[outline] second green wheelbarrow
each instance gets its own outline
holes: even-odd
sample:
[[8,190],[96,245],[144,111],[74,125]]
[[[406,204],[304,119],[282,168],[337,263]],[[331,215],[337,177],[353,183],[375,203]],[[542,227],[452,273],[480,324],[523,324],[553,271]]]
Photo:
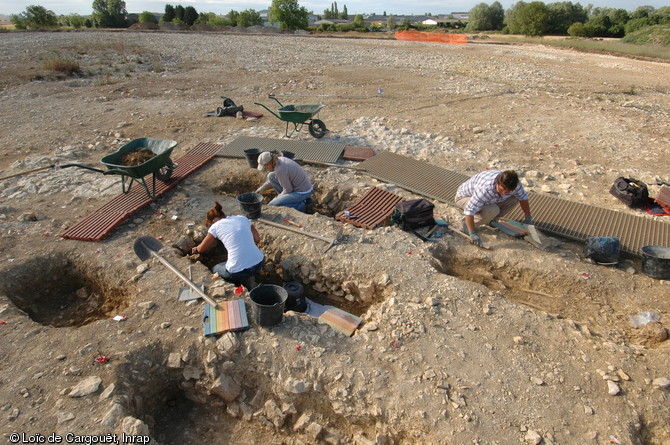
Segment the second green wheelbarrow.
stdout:
[[[284,105],[275,97],[269,94],[269,98],[273,99],[279,104],[280,108],[278,108],[276,113],[263,104],[259,103],[254,103],[264,108],[279,119],[286,122],[286,130],[285,134],[288,139],[295,132],[300,132],[304,124],[308,126],[308,130],[311,135],[318,139],[323,137],[328,131],[324,122],[318,119],[313,118],[325,105]],[[289,132],[289,124],[293,124],[293,130]]]

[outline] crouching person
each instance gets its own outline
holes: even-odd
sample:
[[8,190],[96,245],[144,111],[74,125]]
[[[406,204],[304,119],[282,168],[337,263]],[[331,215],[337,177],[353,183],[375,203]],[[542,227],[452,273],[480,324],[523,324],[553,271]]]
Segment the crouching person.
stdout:
[[271,152],[263,152],[259,155],[258,162],[258,170],[269,172],[266,182],[261,187],[256,190],[256,193],[261,193],[267,189],[272,188],[276,191],[277,196],[269,202],[269,206],[282,206],[294,208],[302,212],[309,211],[311,204],[311,196],[313,189],[310,179],[306,172],[293,160],[285,157],[281,157]]

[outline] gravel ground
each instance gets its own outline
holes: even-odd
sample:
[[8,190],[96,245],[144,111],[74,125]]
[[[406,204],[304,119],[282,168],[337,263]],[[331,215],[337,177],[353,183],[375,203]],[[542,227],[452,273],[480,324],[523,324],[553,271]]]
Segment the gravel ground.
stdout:
[[[139,235],[159,236],[166,246],[183,245],[203,233],[198,224],[215,199],[230,213],[238,212],[234,195],[254,189],[264,179],[241,160],[217,159],[149,208],[132,217],[101,244],[60,239],[57,235],[119,193],[119,179],[77,169],[47,170],[0,181],[0,320],[5,340],[0,352],[3,433],[37,434],[145,434],[158,443],[347,443],[362,444],[441,443],[670,444],[668,397],[668,282],[641,275],[639,257],[626,257],[615,267],[596,266],[583,258],[581,245],[549,237],[546,251],[487,229],[482,234],[495,250],[487,253],[446,232],[438,243],[425,243],[391,226],[368,231],[346,226],[344,242],[323,255],[323,242],[259,225],[268,264],[261,279],[271,282],[299,280],[317,297],[361,316],[363,326],[350,338],[301,314],[287,313],[283,324],[272,329],[253,329],[212,339],[201,336],[202,303],[175,302],[180,285],[158,261],[139,262],[130,247]],[[626,208],[607,193],[616,176],[631,176],[649,183],[652,196],[658,191],[657,180],[668,181],[670,95],[667,64],[535,46],[476,43],[459,46],[380,40],[174,32],[5,33],[0,41],[1,124],[0,173],[1,177],[62,162],[93,164],[136,137],[179,140],[175,159],[202,140],[226,144],[241,135],[282,138],[284,124],[270,115],[257,120],[203,117],[227,96],[249,111],[264,112],[254,102],[269,104],[270,91],[286,103],[325,103],[319,116],[331,130],[323,140],[392,151],[469,175],[486,168],[518,169],[527,189],[653,219],[662,219]],[[356,173],[344,162],[340,168],[305,167],[315,181],[318,215],[268,209],[267,216],[295,219],[311,232],[333,237],[338,228],[332,214],[355,201],[372,185],[412,199],[411,193]],[[192,264],[195,279],[205,281],[209,293],[219,299],[232,299],[232,289],[210,281],[209,269],[171,249],[164,251],[183,271]],[[81,76],[58,78],[44,63],[53,59],[77,59],[82,69]],[[649,311],[661,319],[635,328],[629,316]],[[459,211],[438,202],[437,211],[455,221]],[[111,361],[102,365],[93,358],[108,353]],[[121,312],[129,318],[120,324],[110,319]]]

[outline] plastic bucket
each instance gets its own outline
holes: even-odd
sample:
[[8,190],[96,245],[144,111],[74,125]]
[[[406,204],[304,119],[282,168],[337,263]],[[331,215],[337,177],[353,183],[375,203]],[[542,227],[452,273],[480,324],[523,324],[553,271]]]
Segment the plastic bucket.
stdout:
[[641,248],[642,254],[642,272],[653,278],[668,280],[670,280],[670,247],[658,246],[653,246],[644,246]]
[[254,219],[259,218],[261,214],[261,210],[263,202],[263,197],[260,193],[245,193],[237,196],[237,200],[240,204],[243,213],[246,217],[250,219]]
[[262,151],[260,149],[256,148],[252,148],[248,149],[244,149],[244,153],[249,166],[252,168],[257,168],[258,166],[258,158]]
[[297,312],[304,312],[307,308],[307,303],[303,295],[304,293],[304,288],[302,284],[296,281],[292,281],[284,284],[283,288],[286,290],[288,298],[287,299],[285,310],[289,310]]
[[276,285],[262,284],[251,290],[249,294],[252,304],[252,316],[255,323],[264,327],[271,327],[280,323],[283,319],[284,307],[288,296],[285,289]]
[[620,249],[620,240],[616,237],[591,237],[587,239],[584,248],[584,255],[598,263],[608,264],[609,263],[617,263],[619,259]]
[[282,156],[289,159],[294,159],[295,157],[295,153],[288,151],[282,151]]

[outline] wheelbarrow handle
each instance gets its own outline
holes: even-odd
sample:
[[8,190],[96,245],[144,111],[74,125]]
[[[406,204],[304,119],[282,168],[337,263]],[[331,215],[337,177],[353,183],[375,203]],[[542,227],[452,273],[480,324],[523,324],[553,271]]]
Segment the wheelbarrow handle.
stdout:
[[278,103],[280,107],[283,107],[283,105],[273,94],[269,94],[268,97],[269,98],[273,99],[274,100]]
[[104,170],[80,164],[72,163],[71,164],[67,164],[57,165],[54,168],[59,169],[71,167],[76,167],[85,169],[97,172],[99,173],[108,174],[109,170]]
[[254,104],[260,106],[264,108],[273,115],[277,118],[281,120],[281,117],[272,110],[268,108],[268,107],[263,104],[255,102],[254,103]]

